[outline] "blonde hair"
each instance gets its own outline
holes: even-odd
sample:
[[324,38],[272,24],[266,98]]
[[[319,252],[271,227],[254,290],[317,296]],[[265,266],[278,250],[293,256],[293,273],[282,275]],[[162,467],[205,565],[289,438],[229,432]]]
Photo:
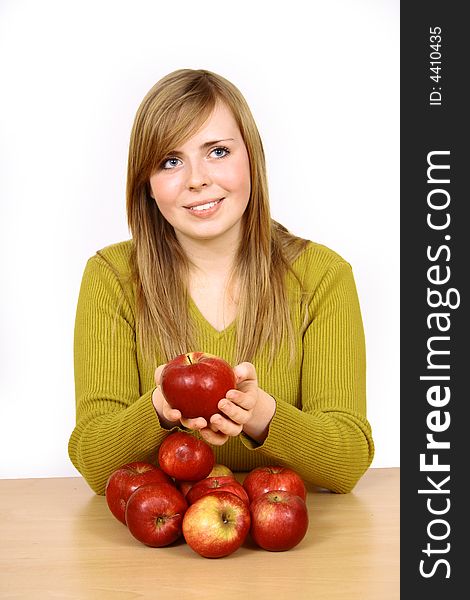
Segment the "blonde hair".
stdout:
[[168,361],[178,354],[196,349],[194,331],[188,313],[188,288],[189,260],[178,241],[173,228],[162,215],[150,193],[150,176],[170,151],[193,136],[211,115],[217,101],[222,101],[231,111],[240,130],[249,157],[251,180],[251,194],[242,222],[242,236],[232,273],[240,286],[236,321],[237,333],[236,362],[252,361],[256,354],[267,348],[271,359],[283,341],[292,340],[292,324],[285,284],[285,277],[293,261],[308,242],[290,234],[286,229],[271,219],[270,213],[264,149],[256,124],[244,97],[234,85],[223,77],[206,70],[180,69],[165,76],[152,87],[143,100],[137,112],[130,139],[127,180],[127,211],[129,227],[133,238],[133,275],[136,286],[137,331],[143,354],[149,360],[156,360],[156,339],[161,352]]

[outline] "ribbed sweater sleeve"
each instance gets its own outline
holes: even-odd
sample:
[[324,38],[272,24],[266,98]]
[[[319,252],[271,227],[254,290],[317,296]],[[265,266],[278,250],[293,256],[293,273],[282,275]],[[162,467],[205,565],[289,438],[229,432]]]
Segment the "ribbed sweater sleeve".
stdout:
[[[334,262],[327,271],[314,293],[309,309],[309,323],[303,336],[303,357],[301,369],[301,409],[289,404],[281,397],[276,397],[276,411],[270,426],[268,435],[263,444],[258,445],[243,435],[243,441],[248,448],[270,457],[273,462],[281,462],[297,470],[305,479],[330,490],[343,493],[350,491],[369,466],[375,453],[370,426],[366,418],[366,372],[364,335],[358,298],[351,268],[348,263],[340,260]],[[272,377],[282,380],[283,372],[277,371]]]
[[69,455],[73,464],[86,478],[91,488],[102,495],[108,475],[120,466],[130,461],[156,459],[155,450],[169,432],[161,427],[151,400],[151,390],[141,393],[136,357],[136,342],[133,310],[116,275],[104,259],[97,255],[89,260],[84,271],[77,307],[74,338],[74,363],[77,422],[69,442]]

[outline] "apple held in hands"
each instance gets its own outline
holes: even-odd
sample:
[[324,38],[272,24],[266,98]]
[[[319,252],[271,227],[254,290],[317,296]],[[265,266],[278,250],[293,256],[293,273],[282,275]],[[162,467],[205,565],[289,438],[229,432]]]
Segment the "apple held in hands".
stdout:
[[269,551],[284,551],[289,550],[301,542],[307,531],[309,522],[307,504],[298,496],[289,492],[280,490],[267,492],[255,499],[250,506],[251,518],[251,535],[255,543],[262,548]]
[[134,491],[143,485],[150,483],[172,483],[170,477],[156,466],[146,462],[140,462],[138,461],[125,464],[111,474],[108,479],[105,490],[105,495],[108,506],[113,515],[120,521],[125,524],[125,511],[127,502]]
[[229,555],[237,550],[244,541],[249,531],[251,520],[249,506],[237,496],[231,493],[222,491],[217,493],[208,494],[200,498],[186,510],[183,520],[183,535],[189,546],[197,553],[204,557],[211,558],[218,558]]
[[173,485],[166,483],[157,483],[155,484],[148,484],[140,487],[132,494],[127,503],[126,510],[126,520],[129,531],[137,540],[149,546],[156,547],[167,546],[180,537],[182,533],[182,521],[188,505],[180,491]]
[[222,358],[203,352],[193,352],[177,356],[166,364],[161,375],[161,390],[168,404],[174,409],[178,409],[184,418],[204,417],[208,423],[212,415],[219,412],[218,407],[218,402],[223,399],[228,391],[236,387],[235,375],[231,366]]
[[304,482],[300,476],[294,470],[287,467],[273,466],[257,467],[249,472],[243,481],[243,485],[252,503],[256,498],[269,491],[278,490],[282,490],[290,492],[297,495],[305,501],[307,493]]
[[211,471],[215,462],[215,457],[212,448],[205,442],[186,432],[175,432],[166,437],[159,447],[158,456],[158,461],[161,469],[168,475],[180,481],[198,481],[206,477]]

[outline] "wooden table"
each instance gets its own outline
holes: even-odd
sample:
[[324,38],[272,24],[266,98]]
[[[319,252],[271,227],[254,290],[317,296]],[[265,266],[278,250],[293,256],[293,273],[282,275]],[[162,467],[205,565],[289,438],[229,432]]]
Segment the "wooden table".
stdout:
[[309,488],[308,499],[310,522],[308,534],[298,546],[288,552],[274,553],[257,548],[250,539],[232,555],[219,559],[205,559],[196,554],[182,541],[165,548],[149,548],[138,542],[110,513],[104,497],[95,496],[81,478],[0,480],[0,598],[121,600],[143,598],[182,600],[203,599],[271,600],[275,599],[342,600],[395,600],[399,598],[399,468],[369,469],[351,494],[339,495]]

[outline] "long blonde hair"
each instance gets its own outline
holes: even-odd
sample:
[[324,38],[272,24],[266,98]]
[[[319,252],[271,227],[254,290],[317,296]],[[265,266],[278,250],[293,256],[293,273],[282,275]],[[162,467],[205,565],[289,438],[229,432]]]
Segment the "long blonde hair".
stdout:
[[127,211],[129,227],[133,238],[132,268],[136,289],[137,332],[143,354],[149,360],[156,360],[156,345],[167,361],[178,354],[196,349],[194,331],[188,313],[188,286],[189,260],[178,241],[173,228],[162,215],[150,193],[149,178],[170,150],[192,137],[209,118],[217,101],[222,101],[231,111],[237,123],[248,153],[251,177],[251,195],[242,221],[242,236],[236,259],[233,273],[240,287],[236,319],[237,337],[236,362],[252,361],[256,354],[267,348],[271,359],[283,341],[292,340],[292,323],[285,283],[285,277],[293,261],[308,242],[290,234],[286,229],[271,219],[270,213],[265,158],[262,142],[250,109],[240,91],[228,80],[208,70],[180,69],[165,76],[152,87],[143,100],[137,112],[130,138],[127,181]]

